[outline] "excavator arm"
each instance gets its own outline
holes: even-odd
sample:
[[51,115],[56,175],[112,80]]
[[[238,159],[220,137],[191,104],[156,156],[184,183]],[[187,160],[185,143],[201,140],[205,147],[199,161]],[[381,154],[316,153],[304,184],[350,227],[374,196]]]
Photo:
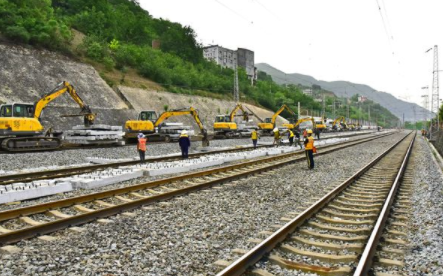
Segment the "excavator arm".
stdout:
[[230,114],[230,122],[234,122],[234,118],[238,110],[241,110],[243,113],[243,120],[247,121],[249,120],[249,116],[247,112],[243,107],[242,104],[238,103],[235,108],[234,108]]
[[84,123],[86,127],[92,125],[95,119],[95,114],[93,114],[89,106],[84,103],[84,102],[76,92],[73,86],[69,82],[63,81],[65,82],[60,83],[57,87],[50,92],[44,96],[37,102],[35,103],[34,108],[34,118],[39,119],[45,107],[52,101],[66,92],[68,92],[74,100],[80,107],[81,111],[79,115],[84,116]]
[[199,119],[198,111],[191,107],[188,109],[183,109],[167,111],[162,113],[156,121],[154,125],[154,127],[158,127],[161,123],[171,117],[176,116],[188,115],[188,114],[192,115],[195,121],[199,127],[202,135],[203,135],[203,139],[202,141],[204,146],[208,146],[209,144],[209,140],[208,138],[207,131],[204,126],[200,118]]
[[316,124],[314,119],[311,117],[306,117],[308,118],[303,118],[298,120],[295,124],[294,126],[295,128],[299,126],[300,124],[304,122],[311,121],[313,125],[313,128],[316,128]]
[[296,113],[285,104],[283,104],[279,110],[272,116],[271,122],[275,128],[275,123],[277,118],[285,109],[293,115],[295,119],[297,117]]

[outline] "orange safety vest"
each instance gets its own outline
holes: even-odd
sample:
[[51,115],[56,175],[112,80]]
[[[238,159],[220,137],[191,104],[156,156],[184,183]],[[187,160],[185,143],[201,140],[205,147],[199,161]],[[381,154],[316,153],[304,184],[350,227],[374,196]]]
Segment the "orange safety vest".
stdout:
[[305,147],[305,150],[313,150],[314,146],[314,138],[311,136],[309,136],[308,138],[307,136],[308,142]]
[[139,138],[138,141],[137,149],[142,151],[146,151],[146,145],[147,139],[145,138]]

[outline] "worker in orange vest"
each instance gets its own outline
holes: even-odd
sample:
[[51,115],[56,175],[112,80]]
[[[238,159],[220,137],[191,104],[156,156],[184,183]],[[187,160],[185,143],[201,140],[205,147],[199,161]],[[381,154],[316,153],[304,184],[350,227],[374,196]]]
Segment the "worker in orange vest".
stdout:
[[140,158],[140,161],[142,162],[146,161],[145,160],[146,145],[147,139],[144,134],[140,133],[139,132],[138,137],[137,150],[138,150]]
[[305,146],[305,152],[308,164],[308,168],[311,169],[315,168],[314,167],[314,160],[313,155],[315,147],[314,144],[314,137],[312,137],[312,135],[313,131],[309,129],[308,131],[307,129],[307,135],[308,135],[304,142]]

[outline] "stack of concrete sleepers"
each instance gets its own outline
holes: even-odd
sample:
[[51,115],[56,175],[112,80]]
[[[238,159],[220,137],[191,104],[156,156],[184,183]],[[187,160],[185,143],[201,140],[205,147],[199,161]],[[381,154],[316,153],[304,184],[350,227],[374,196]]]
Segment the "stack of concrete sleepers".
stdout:
[[112,144],[121,145],[125,144],[123,137],[124,133],[121,126],[113,126],[98,124],[87,127],[80,125],[75,126],[70,130],[64,132],[64,139],[69,142],[74,144],[91,145]]

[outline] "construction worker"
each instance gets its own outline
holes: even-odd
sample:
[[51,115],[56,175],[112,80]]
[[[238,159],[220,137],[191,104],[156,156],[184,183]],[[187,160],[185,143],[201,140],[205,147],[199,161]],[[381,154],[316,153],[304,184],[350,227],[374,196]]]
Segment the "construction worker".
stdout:
[[281,139],[279,130],[278,128],[274,128],[273,130],[274,134],[274,140],[273,145],[276,145],[278,147],[280,144],[280,139]]
[[306,158],[307,158],[308,166],[309,169],[313,169],[314,167],[314,160],[313,156],[314,150],[314,137],[312,137],[312,130],[308,129],[310,130],[307,130],[307,137],[304,141]]
[[299,129],[297,128],[295,129],[294,130],[295,137],[296,141],[295,139],[296,144],[300,147],[301,150],[302,148],[302,146],[300,142],[300,136]]
[[306,139],[307,137],[307,129],[304,129],[303,134],[303,138]]
[[256,128],[252,131],[251,136],[251,137],[253,144],[254,149],[258,148],[257,147],[257,141],[259,137],[258,132],[257,134],[257,130]]
[[139,132],[138,137],[137,150],[138,150],[140,158],[140,161],[142,162],[146,161],[145,160],[146,145],[147,139],[144,134],[140,133]]
[[294,139],[295,135],[293,131],[292,130],[288,130],[289,146],[292,146],[294,142]]
[[183,159],[187,159],[188,157],[188,151],[191,144],[189,139],[188,134],[186,130],[183,130],[179,138],[179,145],[181,149]]
[[314,132],[317,139],[320,140],[320,129],[316,128],[314,128]]

